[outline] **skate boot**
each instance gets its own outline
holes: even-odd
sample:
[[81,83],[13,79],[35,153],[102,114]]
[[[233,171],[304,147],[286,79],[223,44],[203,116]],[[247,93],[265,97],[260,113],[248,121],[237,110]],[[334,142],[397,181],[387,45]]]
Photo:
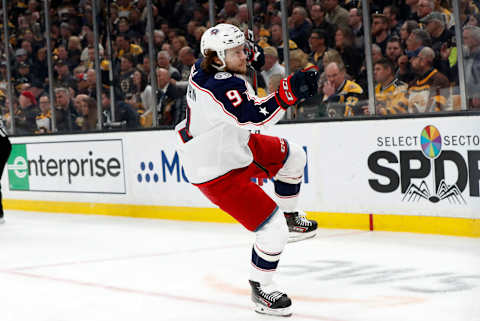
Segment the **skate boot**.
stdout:
[[298,212],[286,212],[284,213],[287,223],[289,230],[289,234],[288,241],[289,243],[304,240],[315,236],[318,225],[315,220],[308,220],[303,210]]
[[287,294],[277,290],[272,286],[263,286],[258,282],[253,281],[249,280],[250,285],[252,289],[252,300],[255,304],[255,310],[257,313],[278,316],[288,317],[292,314],[290,309],[291,305],[291,301]]

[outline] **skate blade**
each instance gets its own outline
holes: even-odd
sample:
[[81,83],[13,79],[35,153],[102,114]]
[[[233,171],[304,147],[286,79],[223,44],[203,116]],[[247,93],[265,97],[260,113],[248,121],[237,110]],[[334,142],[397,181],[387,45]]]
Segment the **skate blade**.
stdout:
[[260,304],[255,304],[255,312],[260,313],[258,314],[263,314],[275,316],[284,317],[290,317],[292,314],[291,309],[290,307],[279,309],[271,309]]
[[300,241],[312,238],[316,236],[316,230],[306,233],[303,233],[289,232],[288,239],[288,243],[291,243]]

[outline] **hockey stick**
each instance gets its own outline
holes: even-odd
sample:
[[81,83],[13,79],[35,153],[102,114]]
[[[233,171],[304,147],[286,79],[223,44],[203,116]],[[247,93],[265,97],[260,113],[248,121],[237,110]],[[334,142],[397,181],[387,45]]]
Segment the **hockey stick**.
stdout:
[[[254,54],[255,43],[253,27],[254,22],[253,13],[253,0],[247,0],[247,4],[248,14],[249,16],[248,21],[247,40],[251,51],[252,59],[254,59]],[[255,68],[251,65],[250,66],[249,71],[251,79],[252,79],[252,85],[256,95],[257,93],[257,76]]]

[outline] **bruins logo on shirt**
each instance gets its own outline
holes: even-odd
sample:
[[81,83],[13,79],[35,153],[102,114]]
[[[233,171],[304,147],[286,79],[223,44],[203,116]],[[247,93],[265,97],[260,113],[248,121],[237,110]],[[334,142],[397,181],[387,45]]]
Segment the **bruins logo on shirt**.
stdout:
[[221,80],[223,79],[227,79],[233,76],[231,75],[233,74],[226,72],[219,72],[215,74],[214,78],[217,79]]

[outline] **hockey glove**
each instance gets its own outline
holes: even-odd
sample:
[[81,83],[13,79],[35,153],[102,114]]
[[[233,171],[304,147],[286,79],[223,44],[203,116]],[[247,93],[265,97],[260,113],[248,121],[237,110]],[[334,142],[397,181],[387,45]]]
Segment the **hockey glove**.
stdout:
[[247,41],[246,44],[245,49],[247,57],[247,61],[255,70],[260,72],[265,62],[265,58],[263,50],[259,45],[250,41]]
[[317,94],[319,74],[317,66],[313,66],[296,72],[292,75],[281,80],[279,88],[275,94],[277,100],[282,107],[286,108],[295,104],[300,100],[311,97]]

